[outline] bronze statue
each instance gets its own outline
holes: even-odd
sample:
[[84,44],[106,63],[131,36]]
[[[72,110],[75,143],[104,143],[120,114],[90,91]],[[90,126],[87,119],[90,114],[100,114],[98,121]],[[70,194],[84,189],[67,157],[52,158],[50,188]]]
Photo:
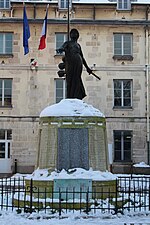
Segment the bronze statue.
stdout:
[[67,98],[72,98],[83,99],[86,95],[85,90],[81,77],[83,66],[84,65],[88,73],[96,76],[88,66],[83,56],[82,49],[81,51],[81,47],[77,42],[77,41],[79,37],[79,33],[77,29],[72,29],[70,32],[70,40],[65,42],[57,51],[59,53],[65,52],[65,57],[63,58],[63,62],[59,64],[59,68],[61,69],[65,68],[65,71],[61,73],[61,70],[59,75],[59,72],[58,75],[63,76],[65,72],[66,75],[67,91]]

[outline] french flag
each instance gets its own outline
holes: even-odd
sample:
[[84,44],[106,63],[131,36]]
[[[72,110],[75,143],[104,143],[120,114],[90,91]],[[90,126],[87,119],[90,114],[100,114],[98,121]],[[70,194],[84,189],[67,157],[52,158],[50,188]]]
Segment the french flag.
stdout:
[[46,14],[43,24],[41,35],[40,42],[38,50],[42,50],[42,49],[46,48],[46,40],[47,26],[47,18],[48,12],[48,8],[47,6]]

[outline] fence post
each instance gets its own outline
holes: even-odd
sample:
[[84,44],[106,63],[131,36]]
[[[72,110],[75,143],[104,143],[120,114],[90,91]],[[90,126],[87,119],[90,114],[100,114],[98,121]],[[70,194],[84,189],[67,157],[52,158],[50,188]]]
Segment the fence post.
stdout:
[[17,159],[15,159],[14,162],[14,173],[17,173]]
[[87,189],[86,196],[86,211],[87,215],[89,211],[89,204],[88,206],[89,200],[89,191]]
[[1,209],[3,209],[3,199],[4,195],[3,188],[4,187],[3,184],[3,179],[2,177],[1,186],[2,184],[1,193],[1,197],[2,195],[1,200]]
[[59,187],[59,216],[61,216],[61,191]]
[[116,187],[115,200],[115,211],[116,215],[118,211],[118,204],[117,200],[118,194],[118,179],[116,179]]
[[149,180],[149,189],[148,187],[149,193],[149,212],[150,210],[150,177]]
[[32,194],[33,190],[33,180],[31,178],[30,185],[30,213],[32,213],[32,198],[33,192]]

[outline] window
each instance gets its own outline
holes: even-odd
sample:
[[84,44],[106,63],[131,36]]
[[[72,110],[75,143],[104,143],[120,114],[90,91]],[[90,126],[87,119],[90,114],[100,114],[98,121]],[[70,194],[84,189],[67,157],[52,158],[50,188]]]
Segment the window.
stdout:
[[5,158],[5,159],[8,158],[6,159],[10,158],[10,150],[11,146],[12,132],[13,131],[9,130],[0,129],[0,159]]
[[131,156],[132,140],[132,131],[114,131],[114,161],[119,161],[130,162],[131,160]]
[[56,103],[60,102],[62,99],[66,98],[66,82],[65,78],[57,78],[59,79],[55,79],[56,94]]
[[12,79],[0,79],[0,106],[5,107],[10,107],[12,102]]
[[[59,0],[59,9],[68,9],[68,0]],[[69,7],[71,7],[72,3],[72,1],[70,0],[69,3],[70,4]]]
[[12,54],[12,46],[13,34],[11,33],[0,33],[0,54]]
[[10,1],[8,0],[0,0],[0,8],[3,9],[10,8]]
[[118,0],[117,3],[117,9],[120,10],[131,10],[131,1],[129,0]]
[[131,37],[134,36],[130,33],[115,33],[114,36],[114,56],[122,59],[122,56],[127,56],[127,59],[133,59],[132,54],[132,42],[133,38]]
[[[56,33],[56,49],[59,49],[66,40],[67,42],[67,33]],[[59,54],[61,53],[56,53]]]
[[118,108],[122,107],[127,108],[131,108],[132,106],[132,80],[114,80],[114,106],[115,108],[119,107]]

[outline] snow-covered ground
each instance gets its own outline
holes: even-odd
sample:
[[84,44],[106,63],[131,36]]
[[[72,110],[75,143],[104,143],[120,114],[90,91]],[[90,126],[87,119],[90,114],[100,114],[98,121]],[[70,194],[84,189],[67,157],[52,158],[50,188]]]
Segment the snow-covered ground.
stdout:
[[12,212],[0,211],[0,224],[3,225],[111,225],[132,225],[150,225],[150,212],[145,213],[141,212],[135,213],[130,214],[128,213],[124,215],[104,215],[94,216],[88,215],[90,216],[84,215],[80,215],[75,213],[71,213],[68,217],[54,217],[48,218],[48,215],[40,214],[31,214],[33,215],[27,214],[17,214],[16,212]]
[[[119,213],[115,215],[106,212],[104,213],[101,211],[94,213],[91,210],[88,215],[85,213],[77,211],[71,212],[73,211],[67,212],[62,213],[60,217],[57,213],[53,214],[46,212],[32,213],[32,214],[21,212],[23,213],[18,214],[14,208],[12,212],[9,208],[8,211],[4,210],[0,210],[0,225],[57,225],[97,225],[132,225],[150,225],[150,211],[139,211],[135,212],[131,211],[129,212],[125,210],[123,215]],[[121,174],[114,175],[108,172],[93,171],[91,170],[85,172],[83,169],[75,169],[77,170],[70,174],[71,177],[76,178],[89,177],[100,180],[115,179],[116,177],[121,175]],[[49,175],[48,170],[37,170],[31,175],[27,175],[25,176],[29,178],[38,179],[53,179],[68,178],[68,175],[65,170],[58,174],[55,171]],[[15,174],[14,178],[20,178],[25,175],[20,174]],[[144,166],[144,163],[138,164],[135,166]],[[129,175],[122,174],[124,177],[128,177]],[[134,177],[138,177],[138,175],[133,175]],[[150,177],[148,175],[144,177]]]

